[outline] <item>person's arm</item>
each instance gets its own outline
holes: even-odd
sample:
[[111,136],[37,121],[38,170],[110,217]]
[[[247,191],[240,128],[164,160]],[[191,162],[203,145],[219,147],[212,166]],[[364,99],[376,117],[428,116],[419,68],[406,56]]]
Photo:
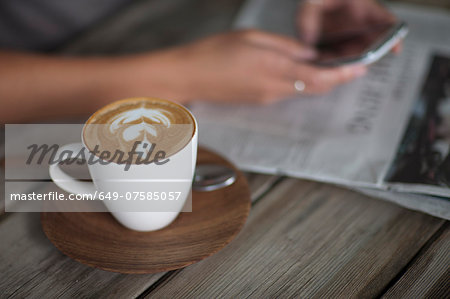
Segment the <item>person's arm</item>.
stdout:
[[299,79],[305,83],[305,93],[323,93],[338,85],[364,74],[366,68],[359,66],[323,69],[309,65],[307,60],[313,57],[314,52],[292,39],[252,30],[217,35],[185,46],[150,53],[119,57],[99,57],[85,58],[50,56],[24,53],[0,52],[0,117],[4,123],[27,121],[37,119],[84,115],[89,114],[110,101],[133,96],[151,96],[175,100],[183,103],[193,99],[201,99],[213,101],[229,101],[272,102],[295,93],[294,82]]
[[124,57],[100,57],[84,58],[51,56],[27,53],[19,53],[0,51],[0,106],[0,117],[3,123],[25,121],[37,119],[71,116],[87,115],[110,101],[130,96],[147,95],[157,95],[184,101],[181,90],[176,90],[176,84],[163,80],[161,76],[167,76],[169,63],[159,58],[159,52],[152,55],[140,55]]

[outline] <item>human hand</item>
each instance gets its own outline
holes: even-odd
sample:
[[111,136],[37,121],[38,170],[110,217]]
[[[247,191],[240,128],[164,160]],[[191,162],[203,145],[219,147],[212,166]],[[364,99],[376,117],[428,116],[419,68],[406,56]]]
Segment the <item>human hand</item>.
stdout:
[[363,66],[351,66],[327,68],[317,67],[307,62],[315,57],[315,51],[293,39],[250,29],[217,35],[168,52],[167,61],[172,61],[176,67],[171,75],[171,82],[184,82],[183,94],[189,99],[205,99],[215,101],[241,101],[265,103],[271,103],[296,93],[293,83],[297,80],[304,84],[302,93],[309,94],[319,94],[328,92],[337,86],[364,74],[367,69]]
[[[321,37],[337,35],[348,32],[354,32],[355,30],[363,30],[375,25],[390,24],[395,22],[396,18],[385,8],[375,0],[304,0],[299,6],[297,22],[302,41],[311,46],[315,45]],[[392,49],[396,53],[401,52],[401,43],[399,43]]]

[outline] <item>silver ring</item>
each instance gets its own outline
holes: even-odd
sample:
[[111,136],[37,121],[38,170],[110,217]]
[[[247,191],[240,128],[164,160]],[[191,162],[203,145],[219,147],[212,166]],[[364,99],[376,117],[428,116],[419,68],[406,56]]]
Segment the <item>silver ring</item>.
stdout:
[[300,80],[296,80],[294,83],[294,89],[299,93],[301,93],[305,90],[306,86],[304,82]]

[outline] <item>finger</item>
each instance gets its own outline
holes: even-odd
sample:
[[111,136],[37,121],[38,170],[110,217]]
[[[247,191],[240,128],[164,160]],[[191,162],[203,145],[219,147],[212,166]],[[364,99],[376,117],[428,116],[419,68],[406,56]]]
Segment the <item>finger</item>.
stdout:
[[383,5],[376,1],[370,1],[365,9],[370,12],[368,16],[370,21],[375,24],[386,23],[388,24],[393,23],[396,21],[396,17],[385,7]]
[[323,93],[331,90],[338,85],[343,84],[354,79],[365,75],[367,71],[367,67],[363,65],[346,66],[331,68],[323,68],[307,65],[300,65],[296,71],[296,78],[290,82],[295,82],[296,79],[303,81],[305,85],[304,93],[311,94]]
[[276,78],[270,78],[263,84],[264,88],[260,96],[256,99],[258,103],[269,104],[274,103],[280,100],[300,94],[324,94],[330,91],[339,85],[366,74],[367,68],[362,65],[349,66],[336,68],[319,68],[312,66],[302,65],[297,69],[298,73],[296,79]]
[[313,75],[312,80],[312,87],[316,90],[320,92],[323,90],[330,90],[338,85],[343,84],[356,78],[363,76],[367,73],[367,67],[364,65],[354,65],[352,66],[348,66],[329,68],[312,67],[311,71]]
[[304,59],[308,60],[316,57],[316,51],[312,48],[301,43],[291,38],[275,34],[254,30],[250,30],[243,33],[246,39],[256,45],[276,51],[293,59]]
[[256,102],[263,104],[271,104],[295,95],[298,94],[294,86],[294,82],[289,82],[285,80],[270,80],[263,86],[266,86],[261,95],[257,98],[255,98]]
[[402,53],[401,52],[403,47],[403,43],[402,42],[399,42],[393,47],[392,52],[396,54]]
[[316,3],[312,1],[304,1],[299,7],[299,11],[297,21],[298,26],[301,38],[306,44],[310,45],[314,45],[319,38],[320,33],[321,29],[322,17],[322,11],[323,7],[320,3]]

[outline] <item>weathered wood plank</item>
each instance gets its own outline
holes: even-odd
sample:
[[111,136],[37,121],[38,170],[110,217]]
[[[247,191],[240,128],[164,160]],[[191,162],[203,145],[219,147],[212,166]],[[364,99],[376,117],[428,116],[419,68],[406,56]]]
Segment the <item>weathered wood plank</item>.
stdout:
[[445,226],[439,231],[440,235],[419,255],[409,267],[405,273],[386,293],[382,298],[450,298],[450,224],[447,222]]
[[[86,266],[72,260],[61,253],[51,244],[42,231],[40,223],[40,215],[36,213],[13,213],[0,222],[0,296],[11,296],[21,298],[27,297],[36,298],[43,297],[47,298],[56,297],[97,297],[120,298],[133,297],[139,295],[161,277],[164,273],[148,275],[128,275],[108,272]],[[259,190],[271,177],[252,174],[249,179],[252,192]]]
[[251,199],[253,203],[254,202],[263,196],[264,196],[267,191],[271,189],[272,186],[278,182],[282,178],[279,176],[275,176],[262,174],[252,173],[246,173],[246,176],[249,183],[250,188],[252,191]]
[[132,296],[144,290],[146,286],[157,280],[163,274],[151,275],[126,275],[94,269],[76,262],[61,254],[47,239],[40,228],[40,215],[36,213],[17,213],[5,220],[0,227],[1,250],[0,265],[2,276],[0,280],[0,287],[3,296],[11,296],[20,298],[31,297],[57,297],[61,296],[74,297],[87,297],[99,295],[118,296]]
[[216,255],[176,273],[155,288],[148,296],[160,297],[213,298],[218,296],[235,297],[319,297],[323,298],[346,297],[370,297],[377,296],[389,282],[408,262],[431,236],[442,225],[443,220],[401,208],[388,203],[365,197],[350,191],[327,185],[291,179],[287,179],[280,183],[265,197],[258,202],[251,211],[249,220],[241,233],[234,242]]

